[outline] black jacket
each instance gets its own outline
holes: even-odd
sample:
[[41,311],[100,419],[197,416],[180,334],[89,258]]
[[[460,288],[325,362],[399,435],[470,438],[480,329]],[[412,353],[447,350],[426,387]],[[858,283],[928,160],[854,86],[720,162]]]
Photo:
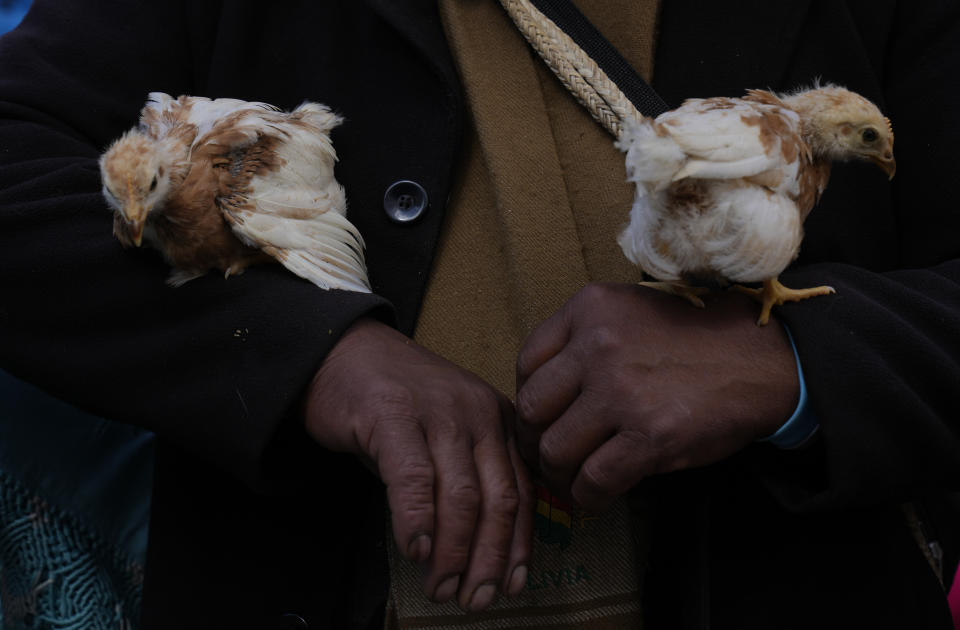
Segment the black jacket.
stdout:
[[[143,627],[254,627],[294,610],[318,627],[343,628],[371,623],[385,585],[379,484],[352,460],[313,448],[296,422],[299,400],[315,369],[349,323],[365,313],[383,318],[409,333],[415,323],[456,165],[465,107],[435,7],[428,0],[340,0],[328,2],[37,2],[24,24],[0,44],[0,366],[89,411],[153,429],[160,439]],[[654,86],[671,106],[690,96],[739,95],[747,87],[795,88],[819,78],[847,86],[876,101],[894,122],[899,173],[891,184],[863,164],[836,167],[827,194],[808,220],[803,250],[785,284],[833,284],[838,295],[780,308],[797,342],[821,432],[815,445],[797,454],[757,445],[722,465],[649,483],[658,510],[648,582],[650,617],[668,627],[949,627],[942,591],[903,524],[897,504],[957,489],[960,472],[960,217],[953,194],[954,150],[960,143],[957,76],[960,64],[960,16],[955,2],[813,1],[715,3],[663,0]],[[333,134],[351,219],[365,236],[374,295],[322,291],[278,268],[259,267],[226,281],[214,274],[173,290],[163,284],[167,269],[154,252],[122,250],[111,234],[111,219],[101,195],[96,158],[111,140],[133,124],[148,91],[264,100],[288,109],[307,99],[327,103],[348,120]],[[384,214],[382,196],[392,181],[417,180],[428,192],[431,208],[414,224],[396,225]]]

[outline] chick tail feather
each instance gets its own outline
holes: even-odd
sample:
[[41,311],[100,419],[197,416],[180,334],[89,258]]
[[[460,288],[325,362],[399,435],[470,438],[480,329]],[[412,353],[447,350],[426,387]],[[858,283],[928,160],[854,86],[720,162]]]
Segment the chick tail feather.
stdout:
[[647,118],[641,121],[628,123],[616,144],[618,148],[626,153],[625,162],[628,181],[634,182],[639,187],[643,184],[653,182],[663,182],[664,186],[669,184],[686,163],[687,156],[673,138],[666,134],[658,133],[658,126],[654,120]]
[[363,292],[371,292],[365,266],[364,253],[364,242],[359,232],[348,219],[334,210],[305,218],[289,215],[237,212],[225,212],[225,216],[234,226],[235,230],[248,244],[257,247],[280,262],[284,267],[324,289],[339,289]]

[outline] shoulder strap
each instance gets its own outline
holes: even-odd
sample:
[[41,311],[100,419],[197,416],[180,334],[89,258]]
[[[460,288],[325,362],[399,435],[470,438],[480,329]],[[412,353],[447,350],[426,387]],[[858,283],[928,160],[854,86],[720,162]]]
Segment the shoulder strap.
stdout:
[[609,132],[619,138],[623,123],[629,120],[656,116],[668,110],[667,104],[573,4],[570,0],[500,0],[508,14],[531,45],[566,87]]

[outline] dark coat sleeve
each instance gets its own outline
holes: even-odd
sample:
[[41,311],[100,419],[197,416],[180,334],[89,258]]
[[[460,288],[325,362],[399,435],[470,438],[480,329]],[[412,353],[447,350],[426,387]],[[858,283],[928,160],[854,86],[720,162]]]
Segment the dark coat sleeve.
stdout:
[[[862,17],[864,47],[877,49],[873,59],[896,135],[897,174],[891,189],[892,216],[879,206],[864,207],[866,179],[859,180],[860,190],[843,188],[830,204],[833,212],[856,216],[856,220],[807,226],[818,257],[828,258],[830,247],[867,250],[871,245],[865,242],[881,222],[889,224],[894,237],[871,244],[877,252],[873,267],[824,261],[798,265],[783,277],[786,284],[797,287],[827,284],[836,288],[837,295],[782,307],[779,314],[794,334],[808,385],[811,405],[821,422],[819,441],[804,453],[765,453],[774,489],[790,508],[803,509],[904,500],[931,490],[960,490],[960,206],[955,189],[957,157],[955,147],[960,146],[959,92],[956,78],[960,72],[960,13],[955,2],[934,1],[921,4],[899,3],[890,24],[872,23],[868,17],[875,5],[864,6],[863,17],[855,14],[858,3],[852,2],[852,19]],[[835,171],[834,180],[851,175],[850,169]]]
[[375,295],[320,290],[276,266],[253,268],[241,277],[225,280],[214,273],[174,290],[163,283],[168,270],[154,251],[123,250],[111,234],[111,216],[101,196],[97,158],[113,138],[134,123],[149,90],[190,94],[206,71],[202,51],[209,47],[218,3],[58,2],[38,0],[22,25],[0,42],[0,366],[63,399],[104,417],[143,426],[247,479],[258,478],[262,453],[282,422],[295,409],[309,379],[339,335],[355,318],[370,312],[389,318],[390,305]]

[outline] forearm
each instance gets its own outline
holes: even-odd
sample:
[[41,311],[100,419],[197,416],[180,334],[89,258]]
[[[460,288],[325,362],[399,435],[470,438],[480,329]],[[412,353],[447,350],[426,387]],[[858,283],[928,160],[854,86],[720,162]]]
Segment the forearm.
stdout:
[[154,251],[124,251],[112,236],[111,215],[101,195],[97,158],[108,142],[133,123],[147,91],[162,86],[176,93],[190,91],[197,61],[182,51],[158,50],[156,42],[184,43],[190,36],[153,8],[120,2],[97,11],[79,6],[57,7],[39,2],[22,29],[0,43],[0,271],[0,366],[70,402],[109,418],[141,425],[247,478],[257,476],[260,455],[342,331],[359,316],[375,311],[389,319],[389,307],[377,296],[323,291],[278,268],[255,268],[238,278],[204,277],[176,290],[165,285],[166,266]]
[[813,509],[908,499],[924,488],[956,488],[960,475],[960,333],[960,220],[954,188],[952,148],[960,138],[960,120],[949,105],[957,99],[956,69],[960,66],[960,51],[955,44],[960,31],[960,9],[951,2],[919,5],[899,4],[893,25],[888,33],[870,32],[866,35],[877,40],[875,64],[896,134],[896,154],[900,168],[888,188],[864,179],[866,173],[853,168],[836,169],[822,202],[809,217],[799,264],[782,277],[791,286],[833,285],[837,295],[781,307],[778,314],[793,333],[806,377],[810,404],[821,424],[816,443],[801,453],[772,453],[763,467],[779,497],[792,509]]
[[[908,270],[879,274],[846,265],[815,265],[788,273],[786,277],[796,284],[825,281],[837,289],[837,295],[820,304],[804,303],[782,307],[780,315],[794,334],[808,386],[810,404],[820,420],[819,445],[810,453],[785,458],[786,470],[773,469],[772,482],[783,500],[798,510],[847,504],[906,499],[923,487],[955,488],[960,478],[960,397],[960,372],[960,262],[953,261],[925,270]],[[817,457],[818,474],[802,478],[792,475],[791,467],[808,465]]]

